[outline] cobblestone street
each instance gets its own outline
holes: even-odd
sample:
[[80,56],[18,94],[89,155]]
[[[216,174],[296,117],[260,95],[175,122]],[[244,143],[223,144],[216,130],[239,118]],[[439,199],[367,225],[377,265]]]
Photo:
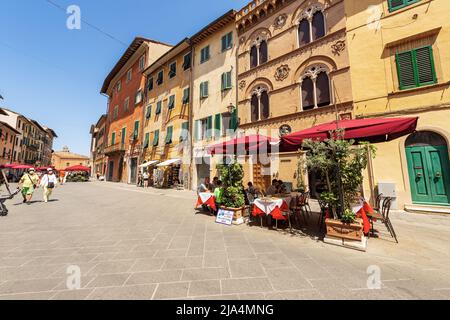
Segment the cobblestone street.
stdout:
[[[450,299],[450,254],[448,247],[450,240],[450,217],[416,215],[394,212],[392,220],[401,244],[396,244],[387,234],[383,226],[377,225],[383,236],[379,239],[370,239],[368,251],[364,253],[325,244],[308,236],[292,235],[284,231],[273,231],[244,225],[229,227],[215,224],[213,218],[195,213],[193,207],[196,199],[193,192],[151,189],[147,191],[126,185],[94,182],[85,184],[69,184],[55,189],[54,200],[46,205],[41,201],[41,189],[37,192],[34,203],[30,206],[21,204],[20,196],[7,203],[11,215],[0,219],[0,299],[282,299]],[[67,290],[68,266],[79,266],[82,274],[80,290]],[[378,266],[381,270],[382,289],[368,290],[368,266]]]

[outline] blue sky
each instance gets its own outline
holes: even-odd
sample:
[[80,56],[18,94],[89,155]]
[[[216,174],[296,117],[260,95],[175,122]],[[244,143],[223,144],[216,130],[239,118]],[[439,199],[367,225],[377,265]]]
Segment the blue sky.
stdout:
[[[1,0],[0,19],[0,93],[6,100],[0,100],[0,107],[7,107],[34,119],[54,129],[60,137],[55,142],[54,150],[59,150],[66,144],[73,152],[88,154],[90,145],[89,128],[106,109],[106,99],[99,92],[104,79],[125,50],[125,46],[88,26],[82,23],[81,30],[70,30],[66,28],[67,14],[44,0]],[[176,45],[182,38],[191,35],[229,10],[242,8],[250,0],[168,0],[164,1],[148,0],[51,0],[66,9],[69,5],[79,5],[83,19],[128,44],[138,35]]]

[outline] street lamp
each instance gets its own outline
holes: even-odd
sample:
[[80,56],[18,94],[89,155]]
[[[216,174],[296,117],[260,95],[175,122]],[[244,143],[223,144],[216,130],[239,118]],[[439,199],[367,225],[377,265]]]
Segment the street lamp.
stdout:
[[227,108],[229,113],[232,114],[236,109],[236,107],[232,104],[234,103],[230,103],[230,104]]

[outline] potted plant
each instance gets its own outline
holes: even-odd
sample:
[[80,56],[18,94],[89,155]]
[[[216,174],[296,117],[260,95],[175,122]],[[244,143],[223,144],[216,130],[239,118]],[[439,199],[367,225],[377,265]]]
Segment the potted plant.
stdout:
[[[353,202],[360,189],[363,182],[363,170],[367,168],[369,157],[369,148],[375,155],[375,148],[371,145],[367,143],[361,143],[355,146],[355,141],[351,140],[348,141],[340,139],[334,138],[322,142],[320,141],[305,140],[303,146],[308,149],[307,156],[307,165],[309,169],[318,171],[325,178],[328,191],[321,194],[321,200],[326,205],[333,217],[326,218],[327,237],[335,238],[344,240],[361,241],[363,238],[363,225],[361,221],[356,218],[356,214],[351,210]],[[331,137],[339,137],[341,132],[331,133]]]
[[224,188],[222,208],[226,210],[234,212],[234,221],[237,222],[241,221],[245,214],[245,198],[243,184],[243,179],[244,173],[242,165],[235,161],[229,164],[224,164],[218,167],[220,175]]

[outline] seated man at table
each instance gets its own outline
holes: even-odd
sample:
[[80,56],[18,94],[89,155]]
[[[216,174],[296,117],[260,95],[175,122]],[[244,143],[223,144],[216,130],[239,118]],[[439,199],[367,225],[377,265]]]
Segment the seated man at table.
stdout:
[[254,186],[252,182],[250,182],[249,181],[247,190],[245,190],[246,198],[248,199],[246,199],[248,203],[245,203],[248,205],[253,204],[254,200],[258,198],[260,194],[259,190],[255,187]]
[[204,179],[204,182],[199,185],[197,189],[197,193],[200,193],[211,192],[211,190],[210,177],[209,179],[208,177]]
[[281,194],[285,194],[287,193],[287,189],[283,181],[282,180],[278,180],[278,192],[276,193]]
[[275,179],[272,181],[272,185],[266,190],[266,195],[268,196],[272,196],[278,193],[278,181],[279,180]]
[[221,205],[222,205],[223,199],[223,194],[224,192],[223,185],[222,181],[218,180],[217,179],[216,185],[216,189],[215,187],[214,193],[216,205],[217,210],[213,214],[217,216],[218,210],[219,210]]

